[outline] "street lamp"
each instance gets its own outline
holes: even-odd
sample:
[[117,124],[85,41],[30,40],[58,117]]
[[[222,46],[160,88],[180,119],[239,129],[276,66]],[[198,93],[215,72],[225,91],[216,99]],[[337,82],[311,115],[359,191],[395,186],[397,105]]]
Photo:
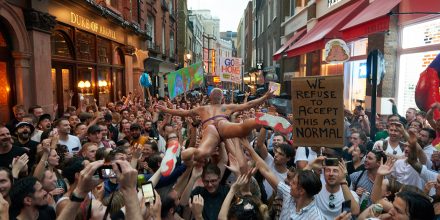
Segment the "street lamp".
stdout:
[[187,53],[186,55],[185,53],[186,61],[185,61],[187,64],[188,67],[191,62],[192,55],[191,54],[191,53]]

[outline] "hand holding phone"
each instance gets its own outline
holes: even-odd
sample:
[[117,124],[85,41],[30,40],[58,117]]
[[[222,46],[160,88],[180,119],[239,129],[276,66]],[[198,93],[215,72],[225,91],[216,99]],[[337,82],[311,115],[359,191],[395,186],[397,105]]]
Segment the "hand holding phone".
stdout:
[[142,189],[143,195],[144,198],[146,203],[150,203],[151,204],[155,203],[155,195],[153,185],[151,181],[146,182],[148,183],[142,185]]
[[348,201],[344,201],[342,204],[342,206],[341,213],[345,212],[344,211],[348,213],[351,212],[351,200],[346,200]]
[[116,178],[116,174],[113,169],[112,165],[104,165],[99,168],[98,167],[97,171],[96,171],[100,178],[101,179]]
[[324,161],[324,166],[337,166],[339,165],[339,161],[338,158],[326,158]]

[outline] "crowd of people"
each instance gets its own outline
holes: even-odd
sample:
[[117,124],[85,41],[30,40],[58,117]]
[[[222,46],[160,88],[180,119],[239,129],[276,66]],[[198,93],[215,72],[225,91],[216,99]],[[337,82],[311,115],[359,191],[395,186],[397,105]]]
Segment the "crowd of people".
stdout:
[[[368,219],[437,219],[440,214],[440,144],[440,120],[435,121],[432,113],[440,108],[438,102],[426,113],[413,108],[408,109],[405,116],[399,115],[393,99],[393,115],[371,116],[361,106],[345,111],[345,148],[294,147],[289,121],[294,126],[292,114],[280,114],[267,101],[274,93],[270,91],[260,98],[248,101],[248,93],[242,103],[225,103],[222,90],[216,88],[208,95],[182,95],[172,99],[149,96],[145,100],[131,93],[117,101],[100,106],[80,98],[78,107],[68,106],[62,114],[48,114],[38,105],[27,108],[20,104],[13,107],[14,118],[0,126],[0,219],[48,219],[76,219],[80,220],[99,219],[190,219],[203,220],[232,219],[236,220],[301,219],[329,220]],[[371,126],[375,126],[378,132],[370,134]],[[376,117],[376,124],[370,124],[370,117]]]

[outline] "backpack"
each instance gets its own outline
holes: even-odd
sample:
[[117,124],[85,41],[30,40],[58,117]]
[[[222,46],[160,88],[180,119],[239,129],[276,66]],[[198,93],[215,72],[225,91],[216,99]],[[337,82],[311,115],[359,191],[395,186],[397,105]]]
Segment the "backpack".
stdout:
[[[383,142],[382,147],[383,151],[385,152],[388,146],[388,140],[385,139],[381,141]],[[402,152],[404,152],[404,143],[400,141],[399,142],[399,146]]]

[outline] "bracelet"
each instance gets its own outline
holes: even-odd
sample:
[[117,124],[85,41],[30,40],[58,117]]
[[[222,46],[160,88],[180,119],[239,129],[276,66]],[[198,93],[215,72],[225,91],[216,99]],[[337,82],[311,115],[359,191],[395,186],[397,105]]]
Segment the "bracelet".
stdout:
[[70,196],[70,200],[73,202],[83,202],[85,198],[81,198],[77,196],[76,196],[74,192],[72,192]]

